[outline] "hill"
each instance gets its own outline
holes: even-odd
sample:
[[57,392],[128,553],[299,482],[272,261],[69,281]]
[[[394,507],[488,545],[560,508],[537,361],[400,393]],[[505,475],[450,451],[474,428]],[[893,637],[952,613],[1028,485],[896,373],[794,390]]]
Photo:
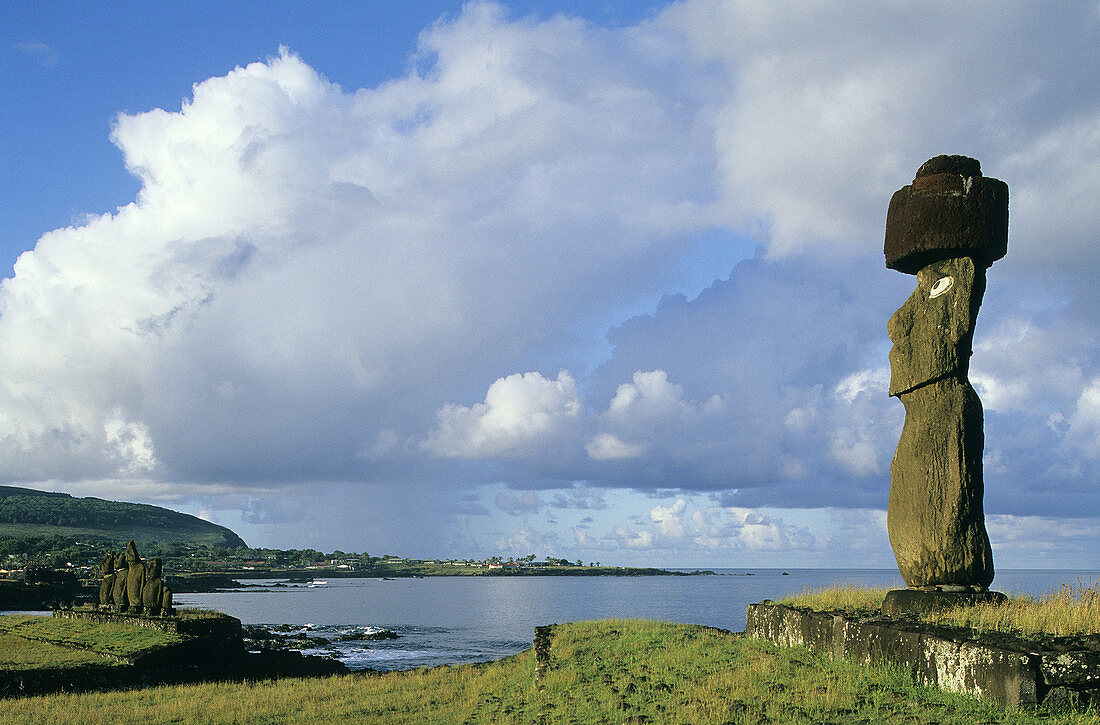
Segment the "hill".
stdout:
[[58,536],[115,543],[132,539],[139,543],[158,542],[164,544],[178,542],[230,548],[245,547],[245,543],[234,531],[193,516],[152,505],[110,501],[92,497],[79,498],[63,493],[46,492],[11,486],[0,486],[0,537],[24,538]]

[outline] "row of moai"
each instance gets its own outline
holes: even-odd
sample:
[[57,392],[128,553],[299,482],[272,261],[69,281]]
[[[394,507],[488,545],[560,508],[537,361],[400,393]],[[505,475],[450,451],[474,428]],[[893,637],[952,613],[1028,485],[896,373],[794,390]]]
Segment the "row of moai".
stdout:
[[112,612],[156,616],[166,616],[172,614],[172,592],[164,583],[162,576],[162,561],[158,558],[144,561],[139,557],[135,543],[131,540],[123,553],[108,552],[101,566],[102,577],[99,594],[99,607]]

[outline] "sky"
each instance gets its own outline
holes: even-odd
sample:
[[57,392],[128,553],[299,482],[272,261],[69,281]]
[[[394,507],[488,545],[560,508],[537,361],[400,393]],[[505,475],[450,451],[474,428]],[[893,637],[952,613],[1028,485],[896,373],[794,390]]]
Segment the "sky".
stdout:
[[986,520],[998,568],[1096,568],[1100,539],[1100,292],[1096,244],[1100,221],[1100,9],[1095,2],[817,4],[779,0],[409,2],[80,4],[14,1],[0,30],[0,483],[167,506],[234,528],[250,545],[465,558],[537,555],[628,565],[731,567],[894,567],[885,525],[890,463],[905,414],[889,395],[887,320],[916,286],[914,277],[885,269],[882,248],[887,202],[926,159],[945,153],[969,154],[1010,187],[1009,255],[992,266],[975,336],[970,378],[985,405]]

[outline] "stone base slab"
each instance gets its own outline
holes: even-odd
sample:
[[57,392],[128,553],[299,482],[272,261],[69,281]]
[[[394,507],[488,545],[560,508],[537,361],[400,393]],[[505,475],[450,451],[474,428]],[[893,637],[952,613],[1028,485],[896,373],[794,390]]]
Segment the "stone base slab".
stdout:
[[928,612],[941,611],[958,606],[991,603],[1000,603],[1008,599],[1002,592],[986,591],[936,591],[913,589],[896,589],[888,592],[882,606],[883,615],[894,617],[918,615]]
[[1045,645],[1010,636],[990,633],[980,634],[964,629],[941,627],[880,616],[857,618],[838,613],[802,610],[766,602],[747,606],[746,635],[782,646],[803,646],[814,651],[865,663],[889,663],[907,670],[917,681],[1013,707],[1026,707],[1057,700],[1079,706],[1100,701],[1100,638],[1049,638]]

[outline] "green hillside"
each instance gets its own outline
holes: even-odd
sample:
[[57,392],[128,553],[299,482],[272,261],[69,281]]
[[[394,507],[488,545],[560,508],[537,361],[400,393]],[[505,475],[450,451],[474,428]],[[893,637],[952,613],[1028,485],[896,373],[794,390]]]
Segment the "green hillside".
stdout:
[[46,492],[12,486],[0,486],[0,536],[17,538],[58,536],[115,543],[132,539],[139,543],[158,542],[162,544],[178,542],[233,548],[246,546],[245,542],[231,530],[190,515],[151,505],[109,501],[93,497],[79,498],[63,493]]

